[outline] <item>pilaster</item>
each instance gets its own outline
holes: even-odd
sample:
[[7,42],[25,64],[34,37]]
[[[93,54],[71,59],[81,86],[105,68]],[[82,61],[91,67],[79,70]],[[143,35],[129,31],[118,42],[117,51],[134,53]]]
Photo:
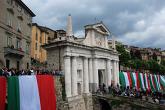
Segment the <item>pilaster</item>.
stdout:
[[97,61],[97,59],[95,57],[93,60],[93,83],[94,81],[93,86],[93,92],[96,92],[98,88],[98,71],[97,64],[98,66]]
[[71,63],[72,69],[72,75],[71,80],[72,78],[71,82],[72,80],[72,96],[74,96],[78,95],[77,84],[77,60],[75,56],[73,56],[72,59],[72,65]]
[[107,86],[111,86],[111,75],[112,77],[111,72],[111,62],[108,58],[106,63],[107,75]]
[[89,89],[91,93],[92,91],[93,79],[93,69],[92,58],[90,58],[89,61]]
[[71,60],[69,56],[65,56],[67,57],[64,57],[64,65],[65,79],[65,87],[66,97],[71,97],[72,96],[71,91],[71,69],[70,64],[71,66]]
[[88,58],[84,57],[84,65],[83,63],[84,70],[83,68],[84,72],[83,78],[84,86],[84,93],[89,93],[89,84],[88,71]]

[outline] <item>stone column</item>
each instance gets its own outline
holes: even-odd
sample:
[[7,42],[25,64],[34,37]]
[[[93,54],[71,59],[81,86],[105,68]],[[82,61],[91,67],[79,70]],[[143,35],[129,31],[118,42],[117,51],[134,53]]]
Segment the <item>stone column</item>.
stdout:
[[66,95],[67,97],[71,97],[72,96],[71,93],[71,65],[70,58],[71,57],[67,56],[65,57],[64,58],[64,66],[65,80],[65,89]]
[[117,86],[117,66],[116,61],[113,61],[113,70],[114,82],[114,86]]
[[92,58],[90,58],[89,61],[89,89],[91,93],[92,91],[93,79],[93,69]]
[[78,95],[77,86],[77,61],[75,56],[73,57],[72,58],[72,66],[71,64],[72,68],[72,78],[71,76],[72,82],[72,96],[74,96]]
[[117,79],[117,84],[119,84],[119,61],[116,61],[116,67]]
[[93,59],[93,92],[96,92],[98,88],[98,74],[97,63],[97,59],[95,59],[97,58]]
[[106,65],[107,71],[107,86],[111,86],[111,62],[108,58]]
[[84,57],[84,64],[83,65],[84,69],[83,67],[84,73],[83,77],[84,89],[84,93],[89,93],[89,84],[88,71],[88,58]]

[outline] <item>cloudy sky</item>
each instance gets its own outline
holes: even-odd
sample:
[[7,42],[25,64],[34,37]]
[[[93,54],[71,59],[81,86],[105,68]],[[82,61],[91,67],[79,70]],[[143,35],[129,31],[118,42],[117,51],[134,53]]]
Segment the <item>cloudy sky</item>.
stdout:
[[66,23],[67,17],[69,13],[72,15],[73,25],[74,32],[76,36],[84,36],[84,25],[93,23],[103,21],[105,25],[109,28],[113,35],[115,35],[117,40],[129,45],[133,45],[141,47],[153,47],[165,49],[165,0],[23,0],[27,6],[31,8],[36,15],[33,21],[41,25],[49,27],[53,29],[66,29]]

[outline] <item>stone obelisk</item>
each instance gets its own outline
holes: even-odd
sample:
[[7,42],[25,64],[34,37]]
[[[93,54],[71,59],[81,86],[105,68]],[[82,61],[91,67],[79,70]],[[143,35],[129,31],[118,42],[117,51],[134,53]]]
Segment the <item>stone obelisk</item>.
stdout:
[[67,24],[66,35],[68,37],[72,37],[73,36],[72,25],[72,18],[70,13],[67,20]]

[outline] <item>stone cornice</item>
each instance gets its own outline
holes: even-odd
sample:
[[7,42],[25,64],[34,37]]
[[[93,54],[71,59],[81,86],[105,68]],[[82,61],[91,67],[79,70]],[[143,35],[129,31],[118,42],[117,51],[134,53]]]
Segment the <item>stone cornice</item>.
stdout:
[[113,50],[114,49],[109,49],[95,46],[93,47],[94,46],[89,46],[82,44],[70,41],[66,40],[59,40],[61,41],[57,41],[47,44],[41,46],[44,47],[46,49],[55,48],[56,47],[69,46],[78,47],[79,48],[91,50],[95,50],[100,51],[109,52],[114,55],[119,55],[118,52]]

